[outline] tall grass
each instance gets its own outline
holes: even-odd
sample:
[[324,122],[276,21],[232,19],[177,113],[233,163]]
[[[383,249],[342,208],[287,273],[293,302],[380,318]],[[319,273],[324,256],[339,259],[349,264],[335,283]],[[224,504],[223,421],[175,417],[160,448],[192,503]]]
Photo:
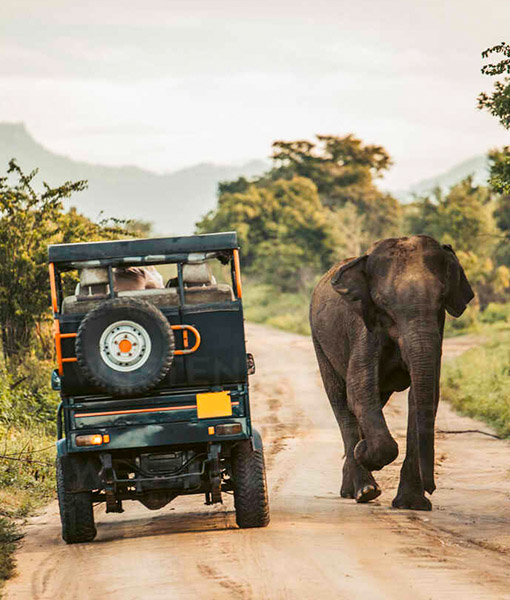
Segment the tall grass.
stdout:
[[[445,365],[442,378],[442,397],[461,413],[484,421],[491,425],[501,436],[510,437],[510,322],[504,326],[500,323],[499,327],[492,333],[490,341],[482,346],[470,350],[453,361]],[[489,330],[484,329],[484,336]]]
[[53,497],[55,488],[54,475],[54,450],[55,414],[58,401],[57,395],[51,391],[49,384],[51,365],[28,357],[25,363],[16,367],[7,368],[6,364],[0,363],[0,582],[12,574],[14,567],[12,554],[20,537],[18,525],[21,520]]
[[311,291],[296,293],[283,293],[269,285],[255,283],[247,281],[244,285],[243,303],[245,316],[250,321],[265,324],[280,329],[304,335],[310,335],[309,314],[309,306]]

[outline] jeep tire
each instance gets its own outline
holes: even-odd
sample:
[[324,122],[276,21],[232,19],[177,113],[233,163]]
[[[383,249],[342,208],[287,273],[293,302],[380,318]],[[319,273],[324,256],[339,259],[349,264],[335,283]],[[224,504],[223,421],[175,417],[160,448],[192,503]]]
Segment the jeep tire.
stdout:
[[266,476],[263,449],[253,449],[251,440],[243,440],[232,449],[231,462],[234,492],[234,499],[237,525],[242,528],[266,527],[269,523],[270,519]]
[[56,467],[57,491],[61,522],[62,526],[62,538],[68,544],[88,542],[92,541],[96,535],[96,530],[94,520],[92,496],[90,491],[72,493],[65,490],[64,481],[64,466],[61,458],[57,456]]

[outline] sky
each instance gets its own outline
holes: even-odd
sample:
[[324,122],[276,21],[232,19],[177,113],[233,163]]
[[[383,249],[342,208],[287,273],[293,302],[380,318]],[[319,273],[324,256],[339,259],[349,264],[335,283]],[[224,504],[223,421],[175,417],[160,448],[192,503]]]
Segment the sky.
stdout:
[[492,88],[492,79],[480,74],[482,50],[509,38],[510,0],[292,0],[19,0],[0,1],[0,121],[24,122],[32,135],[48,149],[84,161],[113,165],[136,165],[163,173],[202,162],[225,164],[269,157],[273,140],[309,139],[316,134],[355,134],[366,142],[383,145],[395,161],[382,186],[396,191],[510,141],[510,136],[494,118],[476,109],[477,93]]

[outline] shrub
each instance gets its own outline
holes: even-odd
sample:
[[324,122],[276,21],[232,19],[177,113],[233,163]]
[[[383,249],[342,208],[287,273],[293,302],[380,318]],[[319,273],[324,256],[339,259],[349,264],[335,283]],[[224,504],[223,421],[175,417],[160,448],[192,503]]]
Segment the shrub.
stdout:
[[493,339],[485,345],[470,350],[451,363],[446,364],[443,371],[442,384],[442,397],[451,403],[453,407],[462,413],[472,417],[484,420],[491,425],[503,436],[510,436],[510,327],[494,335]]

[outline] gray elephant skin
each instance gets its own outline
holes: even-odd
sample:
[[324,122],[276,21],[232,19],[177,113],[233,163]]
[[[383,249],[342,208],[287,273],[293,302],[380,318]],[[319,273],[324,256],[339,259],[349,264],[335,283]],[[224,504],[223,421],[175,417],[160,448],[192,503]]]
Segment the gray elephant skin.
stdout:
[[382,410],[393,392],[409,388],[407,442],[406,454],[401,471],[398,491],[392,507],[404,509],[431,510],[431,502],[424,494],[434,492],[434,424],[438,405],[442,344],[446,309],[451,316],[460,317],[474,295],[463,269],[451,246],[440,244],[428,235],[386,239],[376,243],[362,256],[344,261],[331,268],[318,283],[312,295],[310,314],[312,336],[323,382],[342,435],[345,449],[345,458],[340,496],[362,502],[367,502],[379,496],[381,491],[372,474],[396,459],[399,447],[389,431]]

